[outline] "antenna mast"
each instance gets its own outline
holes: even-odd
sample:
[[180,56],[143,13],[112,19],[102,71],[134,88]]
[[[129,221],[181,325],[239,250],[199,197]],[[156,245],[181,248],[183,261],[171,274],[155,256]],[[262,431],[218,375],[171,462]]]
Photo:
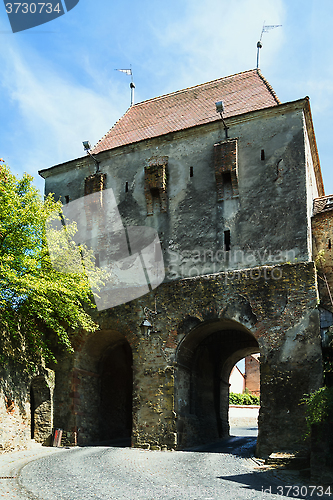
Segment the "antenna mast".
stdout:
[[259,54],[260,50],[262,47],[262,42],[261,44],[263,34],[266,33],[267,33],[272,29],[283,26],[281,25],[265,25],[265,21],[264,21],[262,29],[260,38],[258,42],[257,43],[257,60],[256,69],[259,69]]
[[134,103],[134,93],[135,85],[133,81],[133,75],[131,66],[130,64],[130,69],[115,69],[115,70],[126,74],[130,76],[131,76],[131,81],[130,85],[131,93],[131,107]]

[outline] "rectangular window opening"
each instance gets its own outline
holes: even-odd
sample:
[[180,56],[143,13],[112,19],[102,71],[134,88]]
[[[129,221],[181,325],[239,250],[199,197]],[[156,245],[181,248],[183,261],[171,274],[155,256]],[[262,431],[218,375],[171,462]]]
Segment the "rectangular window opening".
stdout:
[[231,174],[230,172],[226,172],[222,174],[222,178],[223,182],[224,185],[229,184],[231,184]]
[[129,189],[129,186],[127,181],[125,184],[125,192],[127,193]]
[[65,204],[68,204],[70,199],[69,195],[66,195],[65,198]]
[[332,250],[331,249],[331,239],[329,239],[328,242],[328,249]]
[[261,153],[261,160],[265,160],[265,152],[262,148]]
[[191,166],[190,169],[190,177],[193,177],[193,166]]
[[224,230],[224,245],[225,251],[229,251],[230,249],[230,230],[226,230],[225,232]]

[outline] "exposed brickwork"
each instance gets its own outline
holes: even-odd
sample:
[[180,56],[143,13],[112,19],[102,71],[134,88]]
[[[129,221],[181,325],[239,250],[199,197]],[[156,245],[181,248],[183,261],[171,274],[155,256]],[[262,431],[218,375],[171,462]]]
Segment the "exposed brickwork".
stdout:
[[98,192],[105,190],[106,174],[100,172],[89,176],[85,179],[85,188],[84,192],[85,196]]
[[152,157],[150,159],[145,167],[145,194],[147,206],[147,215],[153,215],[154,211],[154,198],[159,198],[160,208],[160,212],[167,212],[167,171],[168,157]]
[[217,187],[217,197],[218,201],[223,201],[224,197],[224,182],[223,178],[224,174],[230,173],[231,178],[232,192],[231,196],[234,197],[238,195],[238,183],[237,160],[237,139],[231,139],[233,140],[224,141],[214,145],[214,159],[215,175]]

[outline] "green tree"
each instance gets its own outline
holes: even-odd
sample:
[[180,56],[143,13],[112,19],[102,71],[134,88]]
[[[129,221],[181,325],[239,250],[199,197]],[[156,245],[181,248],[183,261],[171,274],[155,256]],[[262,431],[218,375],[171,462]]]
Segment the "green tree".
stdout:
[[[61,272],[52,266],[47,246],[45,229],[47,220],[52,214],[61,212],[61,202],[55,202],[51,194],[44,201],[39,192],[32,184],[33,178],[25,173],[21,180],[13,175],[5,164],[0,163],[0,334],[2,338],[0,344],[0,361],[4,364],[11,362],[22,365],[26,369],[30,369],[41,360],[55,360],[54,352],[60,347],[72,351],[71,338],[73,332],[82,329],[90,332],[96,330],[97,326],[87,312],[88,308],[94,307],[89,283],[86,274],[80,269],[74,267],[72,272]],[[95,274],[96,282],[101,283],[98,269]],[[90,261],[85,252],[85,265]],[[92,254],[90,258],[92,268],[94,263]],[[72,235],[76,228],[71,227]]]

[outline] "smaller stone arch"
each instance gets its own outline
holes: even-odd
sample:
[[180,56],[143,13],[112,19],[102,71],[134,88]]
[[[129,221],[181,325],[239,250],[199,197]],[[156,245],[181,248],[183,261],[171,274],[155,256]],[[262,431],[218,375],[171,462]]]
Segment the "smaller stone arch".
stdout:
[[108,441],[120,438],[130,440],[132,428],[133,366],[132,349],[126,337],[120,332],[116,330],[100,330],[89,336],[77,355],[73,370],[72,385],[73,411],[75,419],[75,431],[78,437],[78,444],[83,445]]
[[53,430],[53,394],[55,382],[54,371],[46,369],[45,373],[38,375],[31,380],[30,389],[31,439],[34,439],[35,441],[44,445],[51,445],[51,442]]

